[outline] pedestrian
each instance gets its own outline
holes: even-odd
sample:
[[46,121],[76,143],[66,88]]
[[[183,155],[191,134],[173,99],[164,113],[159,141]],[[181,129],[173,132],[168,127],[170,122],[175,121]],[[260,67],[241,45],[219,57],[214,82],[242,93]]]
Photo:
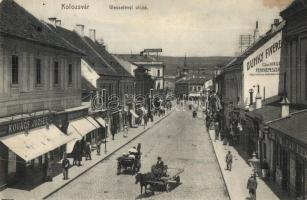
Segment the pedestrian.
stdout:
[[86,160],[91,160],[91,150],[90,143],[87,143],[86,145],[85,152],[86,150],[85,158],[86,156]]
[[251,174],[250,178],[248,180],[247,184],[247,188],[249,191],[250,196],[251,200],[256,200],[256,195],[257,183],[256,176],[255,174]]
[[231,171],[232,165],[232,158],[233,160],[232,156],[231,151],[228,151],[228,152],[225,159],[226,161],[227,168],[225,169]]
[[144,117],[144,122],[145,126],[147,126],[148,120],[148,114],[145,114]]
[[111,128],[112,140],[114,140],[115,134],[115,127],[113,125]]
[[215,142],[219,137],[219,123],[217,122],[215,122]]
[[96,141],[96,145],[97,155],[100,155],[101,146],[101,142],[100,138]]
[[77,141],[76,146],[77,146],[76,149],[76,153],[77,165],[78,167],[81,166],[82,157],[83,149],[80,141]]
[[69,160],[67,158],[67,154],[65,153],[64,152],[62,164],[63,174],[63,179],[66,180],[68,179],[68,172],[70,164]]

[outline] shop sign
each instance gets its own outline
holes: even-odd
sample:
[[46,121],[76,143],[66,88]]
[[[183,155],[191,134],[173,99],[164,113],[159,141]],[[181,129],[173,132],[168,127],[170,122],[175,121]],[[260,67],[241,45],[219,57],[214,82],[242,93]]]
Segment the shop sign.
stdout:
[[[278,95],[279,81],[280,77],[280,67],[282,40],[282,31],[281,31],[275,35],[271,38],[265,43],[257,49],[243,61],[243,83],[244,87],[243,90],[243,96],[242,98],[245,104],[247,104],[251,101],[249,99],[250,97],[249,91],[254,85],[259,85],[260,94],[263,98],[264,88],[265,86],[265,97],[267,98]],[[256,95],[252,95],[254,96],[253,102],[255,102]]]
[[47,116],[34,117],[32,118],[24,119],[13,122],[7,125],[7,133],[10,134],[16,133],[42,126],[44,126],[48,123],[50,123],[52,122],[51,117],[51,115],[47,115]]

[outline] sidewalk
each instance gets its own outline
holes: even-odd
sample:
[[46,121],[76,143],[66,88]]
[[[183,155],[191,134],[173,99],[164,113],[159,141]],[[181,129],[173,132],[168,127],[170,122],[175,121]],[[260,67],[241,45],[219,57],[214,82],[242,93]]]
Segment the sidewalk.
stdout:
[[[239,154],[235,148],[231,146],[221,144],[223,142],[219,140],[214,141],[215,135],[215,130],[209,130],[209,133],[211,141],[217,157],[218,162],[220,166],[231,200],[244,200],[249,199],[249,194],[246,188],[248,178],[249,178],[252,173],[252,169]],[[291,200],[285,193],[281,193],[275,194],[271,189],[261,178],[257,177],[258,186],[257,191],[257,199],[262,200],[277,200],[281,199],[286,200]],[[225,157],[228,151],[231,151],[233,158],[232,171],[226,170],[226,166]]]
[[[100,162],[105,159],[106,159],[114,153],[141,135],[172,113],[172,111],[166,113],[165,117],[155,117],[154,122],[149,122],[146,128],[144,130],[144,126],[140,126],[137,128],[130,128],[128,133],[128,137],[123,137],[123,133],[121,132],[115,135],[115,139],[113,141],[109,135],[107,142],[107,153],[104,152],[104,144],[102,144],[101,149],[101,154],[99,157],[94,150],[92,153],[92,160],[82,161],[82,166],[78,167],[76,166],[71,167],[69,171],[69,180],[63,180],[63,175],[59,174],[58,176],[54,177],[52,182],[45,182],[31,190],[31,191],[12,188],[7,188],[0,192],[0,199],[18,199],[22,200],[26,199],[30,200],[31,199],[42,199],[46,198],[74,180],[95,166]],[[116,169],[114,169],[114,174],[116,173]]]

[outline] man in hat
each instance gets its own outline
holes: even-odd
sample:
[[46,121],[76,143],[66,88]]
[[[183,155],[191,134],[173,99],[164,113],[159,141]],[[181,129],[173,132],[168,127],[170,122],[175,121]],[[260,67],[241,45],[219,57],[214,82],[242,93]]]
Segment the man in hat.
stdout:
[[225,159],[226,160],[227,170],[231,171],[232,163],[232,158],[233,160],[232,156],[231,151],[228,151],[228,152]]
[[68,179],[68,172],[70,164],[69,160],[67,158],[67,154],[65,153],[64,152],[62,164],[63,174],[63,179],[66,180]]
[[251,174],[250,178],[248,180],[247,184],[247,188],[249,191],[250,196],[252,200],[256,200],[256,196],[257,182],[255,174]]

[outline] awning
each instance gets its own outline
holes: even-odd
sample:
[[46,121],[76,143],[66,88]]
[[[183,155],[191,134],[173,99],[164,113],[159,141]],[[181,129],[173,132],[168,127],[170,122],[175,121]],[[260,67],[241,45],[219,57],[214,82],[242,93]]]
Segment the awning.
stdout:
[[103,118],[99,117],[96,118],[96,119],[99,123],[101,126],[106,127],[106,122]]
[[140,117],[133,111],[135,110],[130,110],[130,113],[136,118]]
[[81,119],[74,120],[69,122],[68,131],[68,132],[72,132],[77,133],[81,136],[83,137],[84,136],[90,132],[96,129],[97,127],[91,123],[88,119],[84,118],[79,118]]
[[93,124],[91,125],[93,125],[97,128],[101,128],[101,127],[97,121],[93,118],[89,116],[86,116],[88,117],[84,117],[91,123]]
[[72,152],[74,148],[75,144],[79,139],[75,138],[74,139],[66,144],[66,153],[72,153]]
[[29,161],[40,156],[61,146],[74,139],[71,135],[66,135],[59,130],[55,125],[51,124],[49,128],[45,127],[40,127],[35,129],[29,130],[27,134],[24,132],[19,133],[0,138],[0,141],[4,144],[11,150],[19,156],[26,161]]

